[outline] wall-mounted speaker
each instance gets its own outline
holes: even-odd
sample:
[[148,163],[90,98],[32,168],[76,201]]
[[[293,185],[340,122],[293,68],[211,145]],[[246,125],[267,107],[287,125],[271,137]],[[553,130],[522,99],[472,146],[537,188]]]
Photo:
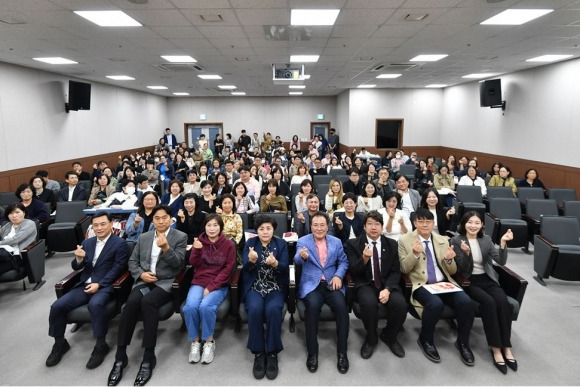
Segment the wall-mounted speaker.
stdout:
[[479,82],[480,94],[480,107],[501,106],[502,104],[501,79],[495,79],[493,80],[487,80]]

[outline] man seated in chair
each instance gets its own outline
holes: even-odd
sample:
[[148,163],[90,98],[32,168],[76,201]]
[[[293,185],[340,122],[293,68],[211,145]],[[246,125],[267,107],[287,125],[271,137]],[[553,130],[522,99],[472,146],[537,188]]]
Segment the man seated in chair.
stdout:
[[[306,198],[307,210],[298,213],[294,221],[294,227],[295,231],[298,235],[298,237],[302,237],[311,233],[311,217],[319,212],[321,212],[320,207],[320,201],[319,197],[315,194],[310,193]],[[334,231],[331,228],[330,235],[332,235]],[[322,213],[326,216],[328,214]]]
[[295,265],[302,265],[301,278],[297,296],[302,299],[305,305],[305,332],[308,355],[306,365],[309,372],[316,373],[318,366],[318,344],[317,337],[319,316],[324,302],[333,310],[336,319],[337,339],[337,354],[338,358],[337,367],[340,373],[344,374],[348,372],[349,364],[347,353],[347,342],[349,327],[349,316],[345,296],[344,278],[348,269],[348,260],[343,248],[341,240],[328,234],[329,219],[326,213],[318,212],[310,217],[310,227],[313,233],[299,238],[294,259]]
[[144,331],[142,345],[145,349],[142,362],[135,381],[135,385],[144,386],[151,377],[156,364],[155,348],[157,340],[159,317],[159,308],[174,299],[171,290],[174,279],[185,266],[185,258],[187,238],[187,234],[171,228],[172,221],[171,216],[172,212],[170,207],[166,205],[157,205],[152,211],[151,215],[153,220],[154,230],[146,232],[140,235],[129,259],[128,267],[135,282],[124,308],[120,318],[115,361],[108,378],[108,385],[113,386],[118,384],[122,378],[123,370],[128,364],[127,347],[131,341],[140,313],[143,319],[143,327]]
[[65,180],[67,184],[67,187],[61,189],[58,194],[58,202],[71,201],[87,201],[88,197],[87,191],[82,186],[78,185],[79,180],[76,172],[72,171],[68,171],[65,175]]
[[64,336],[67,323],[67,314],[77,307],[88,304],[93,330],[93,335],[96,339],[96,344],[86,367],[92,369],[98,367],[103,361],[110,348],[106,342],[109,318],[106,305],[114,296],[113,282],[127,269],[129,250],[126,242],[118,236],[112,233],[112,220],[110,214],[102,212],[94,215],[92,219],[92,226],[96,236],[85,240],[74,252],[75,257],[71,263],[73,270],[82,270],[79,282],[68,292],[52,304],[49,317],[49,335],[55,339],[55,343],[49,356],[46,361],[46,366],[50,367],[58,364],[66,352],[71,348]]
[[399,285],[400,279],[400,267],[397,243],[393,240],[381,235],[383,227],[383,217],[378,211],[369,211],[364,218],[364,229],[365,233],[347,242],[347,255],[349,259],[349,265],[355,284],[355,298],[361,309],[361,317],[367,332],[365,341],[361,349],[361,358],[366,359],[371,357],[377,343],[378,311],[378,303],[382,304],[387,309],[387,326],[381,331],[380,338],[396,356],[401,358],[405,356],[405,351],[397,340],[397,336],[405,320],[407,312],[407,305]]
[[[411,303],[421,317],[422,325],[418,341],[420,347],[427,358],[436,363],[440,363],[440,356],[434,344],[434,331],[445,305],[449,305],[455,310],[458,326],[458,337],[455,345],[463,362],[470,366],[474,365],[474,357],[469,345],[469,337],[474,318],[474,307],[470,298],[464,291],[459,289],[456,282],[451,276],[457,272],[457,265],[455,259],[456,254],[445,238],[433,232],[434,224],[434,215],[427,209],[418,207],[414,223],[416,230],[402,236],[398,241],[399,257],[401,265],[401,272],[408,275],[412,285]],[[439,283],[454,284],[458,291],[436,294],[432,294],[425,286]]]

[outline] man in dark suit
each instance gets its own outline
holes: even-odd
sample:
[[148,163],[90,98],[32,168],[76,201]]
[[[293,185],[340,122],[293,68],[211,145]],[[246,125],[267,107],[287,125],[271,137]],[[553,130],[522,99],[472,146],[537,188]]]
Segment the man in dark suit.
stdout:
[[176,136],[172,134],[170,128],[166,128],[164,138],[165,138],[165,142],[171,149],[175,150],[176,146],[178,145],[177,141]]
[[[294,228],[299,237],[301,237],[311,233],[310,222],[310,217],[320,211],[320,201],[317,195],[313,194],[309,194],[306,199],[307,207],[308,209],[297,214],[294,223]],[[331,228],[329,234],[333,236],[333,231]]]
[[58,202],[71,201],[87,201],[88,197],[87,192],[82,186],[78,185],[79,180],[76,172],[72,171],[65,172],[65,180],[68,186],[60,190],[58,194]]
[[115,361],[108,378],[108,385],[113,386],[118,384],[122,377],[123,371],[128,362],[126,350],[131,341],[140,313],[143,318],[143,326],[144,330],[142,346],[145,349],[142,362],[135,381],[135,386],[143,386],[148,382],[156,365],[155,349],[159,319],[159,308],[173,299],[171,290],[174,279],[185,266],[186,260],[185,256],[186,252],[187,234],[170,227],[172,223],[171,215],[172,211],[168,205],[158,205],[153,209],[151,214],[154,230],[146,232],[140,235],[130,257],[128,265],[135,283],[126,303],[120,318]]
[[377,343],[377,335],[379,303],[387,310],[387,326],[381,331],[380,338],[396,356],[401,358],[405,356],[404,349],[397,340],[397,335],[405,320],[407,312],[407,305],[399,285],[400,277],[400,268],[397,243],[393,240],[381,235],[383,228],[383,217],[379,212],[374,210],[367,213],[364,218],[364,234],[347,242],[347,255],[349,259],[349,267],[355,283],[355,299],[360,306],[362,319],[367,333],[366,339],[361,349],[361,356],[365,359],[370,358]]
[[360,179],[360,172],[357,168],[353,167],[349,172],[349,180],[343,183],[343,192],[351,192],[358,196],[361,196],[361,191],[362,183]]
[[127,243],[123,239],[112,233],[112,222],[110,214],[101,212],[94,215],[92,219],[92,226],[96,236],[85,240],[75,251],[75,256],[71,264],[73,270],[82,270],[79,282],[68,292],[52,304],[49,317],[49,335],[56,339],[51,353],[46,361],[46,366],[54,366],[58,364],[65,353],[69,350],[70,346],[64,336],[67,323],[67,314],[72,310],[80,306],[88,304],[93,330],[93,334],[97,341],[86,367],[92,369],[100,365],[109,351],[109,347],[105,340],[108,329],[108,314],[106,305],[114,295],[113,282],[126,270],[129,254]]

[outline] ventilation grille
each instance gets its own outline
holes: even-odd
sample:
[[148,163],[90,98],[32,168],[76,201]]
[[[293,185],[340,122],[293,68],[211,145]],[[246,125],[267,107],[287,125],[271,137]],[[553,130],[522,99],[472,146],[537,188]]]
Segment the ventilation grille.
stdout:
[[189,64],[169,63],[165,63],[160,65],[153,65],[158,69],[165,72],[198,72],[205,71],[203,68],[196,64]]
[[384,64],[380,64],[374,67],[371,71],[407,71],[412,69],[418,66],[417,64],[411,63],[394,63],[385,65]]

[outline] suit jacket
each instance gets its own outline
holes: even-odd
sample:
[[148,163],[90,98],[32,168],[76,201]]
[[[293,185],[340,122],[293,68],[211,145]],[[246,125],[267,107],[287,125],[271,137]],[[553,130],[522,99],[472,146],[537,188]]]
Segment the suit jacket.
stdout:
[[[318,287],[323,274],[329,283],[335,275],[343,280],[349,267],[348,259],[344,251],[342,243],[339,239],[330,235],[326,235],[327,251],[327,259],[324,267],[321,265],[313,235],[310,234],[298,239],[294,260],[295,265],[303,265],[298,293],[299,298],[303,298]],[[303,247],[307,248],[309,257],[305,262],[300,255],[300,251]],[[341,291],[345,294],[345,285],[344,280]]]
[[[242,295],[241,299],[244,300],[246,294],[251,288],[258,276],[262,251],[262,243],[258,237],[252,237],[246,243],[243,252],[242,263],[243,267],[242,276]],[[270,243],[270,250],[278,262],[278,266],[274,270],[274,274],[277,283],[281,291],[286,295],[289,281],[289,261],[287,245],[286,241],[281,238],[274,236]],[[248,257],[249,253],[249,247],[253,247],[258,256],[258,260],[254,263],[250,262]]]
[[[495,246],[491,239],[487,234],[482,237],[477,239],[479,244],[482,255],[484,271],[494,281],[499,284],[499,277],[493,266],[493,261],[497,262],[500,265],[505,265],[507,258],[507,248],[499,249]],[[450,241],[456,253],[457,268],[459,272],[468,278],[472,275],[474,265],[471,250],[469,255],[465,254],[461,248],[461,241],[465,241],[469,246],[469,243],[465,235],[455,235]]]
[[[365,265],[362,254],[368,239],[364,231],[361,235],[354,239],[350,239],[347,243],[347,254],[349,262],[349,270],[351,271],[355,285],[355,289],[362,286],[369,285],[375,286],[372,274],[372,256]],[[380,239],[381,245],[381,251],[379,252],[380,270],[382,289],[388,288],[391,289],[400,289],[400,266],[397,242],[391,239],[381,235]]]
[[421,199],[421,196],[417,190],[409,188],[408,191],[409,196],[414,210],[418,210],[416,209],[419,208]]
[[[345,247],[347,242],[350,238],[351,228],[354,228],[354,234],[357,235],[364,232],[364,228],[363,215],[359,213],[355,212],[355,216],[352,221],[352,222],[346,217],[346,213],[342,211],[337,211],[333,213],[333,225],[334,235],[338,237],[343,243]],[[339,218],[343,224],[342,230],[340,230],[334,219]]]
[[[167,238],[170,247],[166,252],[159,255],[155,270],[158,280],[155,285],[170,293],[174,278],[184,268],[186,261],[185,256],[186,252],[187,234],[174,229],[170,229]],[[150,270],[151,266],[151,256],[152,246],[155,234],[155,230],[142,233],[136,243],[129,261],[129,269],[135,281],[134,287],[145,283],[140,278],[141,274]]]
[[[413,285],[412,290],[414,292],[418,288],[427,282],[427,263],[424,251],[416,258],[413,252],[413,244],[419,237],[416,230],[400,237],[398,243],[399,257],[401,265],[401,273],[408,275]],[[432,232],[431,236],[433,248],[438,267],[449,282],[458,285],[451,276],[455,274],[457,270],[456,261],[453,259],[449,265],[444,262],[444,256],[450,246],[447,239]],[[424,307],[416,301],[412,294],[411,302],[420,316]]]
[[81,243],[86,254],[82,261],[78,262],[74,257],[71,264],[73,270],[83,270],[79,282],[74,286],[84,286],[86,280],[90,277],[92,283],[99,283],[99,290],[113,291],[112,285],[115,281],[127,268],[129,256],[129,249],[127,244],[123,239],[116,235],[111,233],[97,260],[96,265],[93,266],[93,261],[95,256],[97,237],[88,238]]
[[174,134],[170,134],[170,135],[165,134],[164,137],[166,145],[167,144],[169,144],[169,139],[170,137],[172,141],[171,146],[172,149],[175,149],[178,144],[177,145],[177,140],[175,135]]
[[361,194],[362,190],[362,179],[359,179],[359,181],[356,185],[349,179],[343,183],[343,192],[351,192],[358,196]]
[[[301,237],[307,235],[311,233],[310,224],[310,216],[308,210],[304,210],[306,211],[302,211],[305,221],[304,224],[296,217],[294,220],[294,227],[295,231],[298,235],[298,237]],[[329,219],[328,225],[329,223],[329,229],[328,234],[333,236],[334,232],[334,231],[331,224]]]
[[[87,196],[87,191],[81,186],[80,185],[76,185],[74,189],[72,197],[72,201],[87,201],[88,197]],[[69,187],[67,186],[59,191],[58,198],[59,203],[60,201],[64,202],[68,201],[69,193]]]

